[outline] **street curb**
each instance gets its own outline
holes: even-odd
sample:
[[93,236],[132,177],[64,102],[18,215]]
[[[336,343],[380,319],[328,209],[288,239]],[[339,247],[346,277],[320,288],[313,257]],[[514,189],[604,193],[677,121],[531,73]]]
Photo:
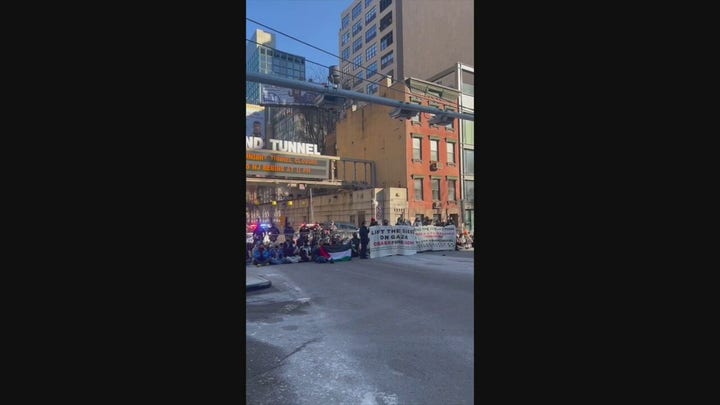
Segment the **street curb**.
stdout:
[[255,279],[259,280],[260,281],[255,281],[247,282],[246,280],[246,291],[254,290],[258,289],[269,288],[272,284],[270,280],[265,279],[256,276]]

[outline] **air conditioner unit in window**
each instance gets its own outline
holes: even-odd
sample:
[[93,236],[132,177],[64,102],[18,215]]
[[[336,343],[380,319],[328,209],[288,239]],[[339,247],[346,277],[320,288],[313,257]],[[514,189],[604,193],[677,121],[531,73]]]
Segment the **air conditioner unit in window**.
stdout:
[[440,168],[440,164],[437,162],[430,162],[430,170],[435,171],[439,169]]
[[441,208],[441,205],[439,201],[436,201],[432,203],[432,208],[434,209],[438,208]]

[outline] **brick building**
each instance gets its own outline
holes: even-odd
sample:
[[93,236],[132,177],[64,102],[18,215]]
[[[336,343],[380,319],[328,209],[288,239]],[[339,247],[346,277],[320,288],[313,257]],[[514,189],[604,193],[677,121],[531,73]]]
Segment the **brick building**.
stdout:
[[[460,198],[459,135],[457,118],[446,126],[430,124],[433,114],[421,113],[410,119],[394,119],[388,115],[394,108],[375,104],[368,104],[347,111],[337,125],[337,153],[344,158],[365,159],[375,161],[376,186],[382,189],[399,188],[406,189],[406,193],[389,196],[379,196],[378,201],[393,201],[392,207],[380,207],[383,217],[393,222],[401,215],[412,220],[416,217],[446,220],[449,216],[457,224],[462,223],[462,214],[459,202]],[[450,111],[458,111],[459,90],[414,78],[409,78],[402,82],[397,82],[388,87],[389,79],[379,90],[380,96]],[[402,195],[406,201],[394,201]],[[341,172],[338,176],[342,178],[345,174]]]

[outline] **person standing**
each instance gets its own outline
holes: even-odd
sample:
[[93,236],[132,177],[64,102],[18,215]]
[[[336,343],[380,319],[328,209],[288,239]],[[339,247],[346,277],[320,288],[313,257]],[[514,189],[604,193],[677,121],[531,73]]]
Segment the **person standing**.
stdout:
[[295,232],[289,220],[286,220],[286,224],[284,230],[285,240],[288,241],[293,241]]
[[361,259],[368,259],[369,230],[365,221],[363,221],[360,228],[359,232],[360,240],[360,251],[359,255]]
[[270,226],[268,230],[268,235],[271,243],[276,243],[278,237],[280,232],[276,225],[275,225],[273,221],[270,221]]

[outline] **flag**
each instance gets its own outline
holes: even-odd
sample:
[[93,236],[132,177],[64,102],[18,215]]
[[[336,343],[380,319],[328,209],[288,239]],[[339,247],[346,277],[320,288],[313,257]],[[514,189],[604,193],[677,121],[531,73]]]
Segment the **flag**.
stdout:
[[341,245],[325,246],[325,248],[335,262],[342,261],[350,261],[352,254],[351,243],[346,243],[348,244]]

